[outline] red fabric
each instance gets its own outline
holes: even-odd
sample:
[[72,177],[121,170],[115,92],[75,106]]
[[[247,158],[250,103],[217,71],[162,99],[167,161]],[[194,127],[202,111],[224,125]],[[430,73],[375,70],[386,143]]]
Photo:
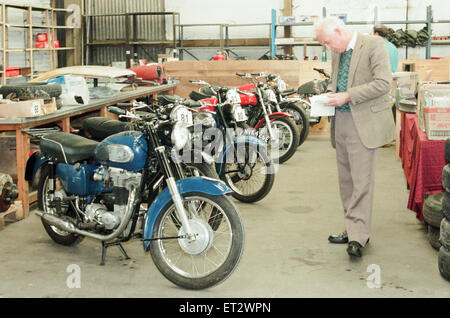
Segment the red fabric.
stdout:
[[442,172],[443,168],[446,164],[445,157],[445,140],[428,140],[426,133],[422,131],[419,127],[417,114],[402,113],[400,141],[400,156],[402,160],[402,164],[406,179],[410,188],[410,194],[407,207],[416,213],[416,217],[423,222],[422,209],[425,194],[429,194],[443,192],[442,181]]

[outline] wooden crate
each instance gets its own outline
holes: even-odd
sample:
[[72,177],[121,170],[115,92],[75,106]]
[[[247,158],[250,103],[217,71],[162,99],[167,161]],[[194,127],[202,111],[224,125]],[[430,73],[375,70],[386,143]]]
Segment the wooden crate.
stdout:
[[418,72],[419,76],[419,81],[450,81],[450,56],[447,57],[440,59],[423,60],[415,59],[403,60],[399,61],[398,71],[400,72],[405,71]]
[[167,75],[171,77],[175,77],[179,79],[179,83],[175,90],[175,94],[184,98],[187,98],[192,90],[197,90],[201,87],[189,83],[189,80],[203,80],[213,85],[235,87],[245,85],[250,83],[249,79],[245,79],[235,76],[236,72],[249,73],[264,72],[268,74],[273,73],[281,76],[291,88],[295,88],[304,83],[314,79],[321,79],[320,74],[313,70],[313,68],[323,68],[330,73],[331,62],[306,61],[286,60],[281,61],[271,60],[257,60],[235,61],[230,60],[226,61],[176,61],[163,63]]

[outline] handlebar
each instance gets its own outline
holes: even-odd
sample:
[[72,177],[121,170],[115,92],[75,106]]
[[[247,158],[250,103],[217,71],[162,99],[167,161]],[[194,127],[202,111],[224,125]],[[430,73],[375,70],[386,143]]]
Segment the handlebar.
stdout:
[[135,105],[132,103],[119,103],[115,105],[118,107],[132,107]]
[[109,106],[111,107],[108,107],[108,111],[114,114],[119,115],[125,115],[127,112],[124,110],[118,107],[113,106]]
[[312,69],[314,70],[328,78],[330,77],[325,71],[324,69],[314,68]]

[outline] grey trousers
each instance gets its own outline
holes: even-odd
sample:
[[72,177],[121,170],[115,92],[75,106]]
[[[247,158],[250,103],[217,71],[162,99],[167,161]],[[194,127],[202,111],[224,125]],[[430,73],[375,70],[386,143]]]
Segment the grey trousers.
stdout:
[[335,124],[336,155],[337,159],[338,175],[340,193],[344,211],[345,228],[350,241],[356,241],[365,246],[370,236],[375,176],[375,169],[378,152],[378,148],[372,149],[367,148],[362,144],[354,123],[351,112],[346,112],[336,111]]

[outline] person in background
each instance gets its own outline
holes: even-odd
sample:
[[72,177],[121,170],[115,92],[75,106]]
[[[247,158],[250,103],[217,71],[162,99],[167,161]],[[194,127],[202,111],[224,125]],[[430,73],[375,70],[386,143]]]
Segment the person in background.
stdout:
[[[390,58],[391,72],[393,73],[397,72],[398,66],[398,50],[396,46],[394,44],[387,40],[387,37],[389,30],[385,25],[375,25],[373,29],[374,35],[379,36],[384,39],[386,47],[388,51],[389,57]],[[394,123],[395,123],[396,113],[396,108],[395,103],[392,107],[392,111],[394,119]],[[390,144],[387,144],[386,147],[390,146]]]
[[390,97],[392,81],[392,74],[389,65],[389,56],[384,42],[380,37],[353,32],[347,29],[342,20],[334,17],[318,20],[315,26],[316,38],[321,45],[332,51],[332,73],[327,95],[329,101],[324,105],[336,107],[335,116],[331,117],[331,142],[336,151],[339,187],[344,211],[345,232],[337,235],[330,235],[328,239],[331,243],[343,244],[348,243],[347,252],[350,256],[362,257],[362,247],[368,243],[370,235],[375,176],[375,170],[378,148],[390,142],[395,139],[395,127],[390,106]]
[[391,72],[393,73],[397,72],[398,66],[398,50],[396,46],[392,43],[387,40],[387,37],[389,30],[386,26],[382,25],[375,25],[373,29],[374,35],[382,37],[384,39],[386,47],[388,51],[389,57],[390,58]]

